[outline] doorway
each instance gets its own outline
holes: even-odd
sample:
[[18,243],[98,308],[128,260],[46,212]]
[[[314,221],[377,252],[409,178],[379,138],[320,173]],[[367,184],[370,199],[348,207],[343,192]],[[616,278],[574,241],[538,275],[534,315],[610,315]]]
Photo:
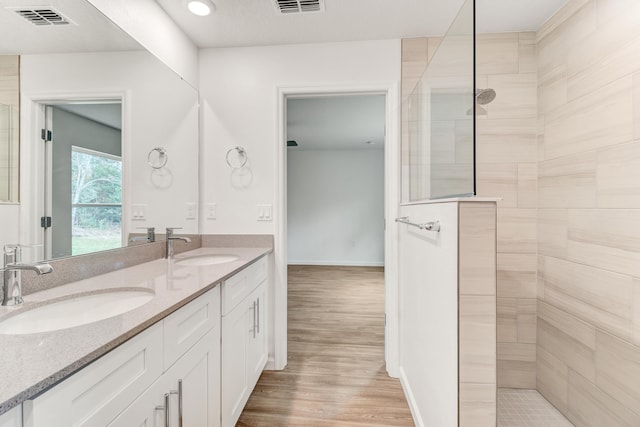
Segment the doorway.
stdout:
[[[279,118],[279,141],[277,162],[278,180],[275,210],[281,214],[277,216],[274,256],[275,260],[274,283],[272,298],[274,308],[272,321],[273,329],[273,357],[270,369],[283,369],[287,363],[287,299],[288,287],[287,270],[289,262],[301,261],[290,258],[288,254],[293,248],[295,254],[299,248],[295,248],[289,238],[288,201],[288,182],[287,171],[288,155],[293,148],[287,148],[285,141],[296,141],[300,146],[305,142],[290,138],[287,132],[287,103],[307,99],[339,98],[376,96],[383,100],[384,110],[382,129],[382,149],[377,147],[383,170],[380,188],[382,195],[382,216],[377,220],[383,237],[381,247],[382,261],[369,262],[369,266],[384,266],[384,353],[385,369],[390,376],[398,377],[397,286],[397,253],[396,249],[397,227],[393,221],[397,214],[399,195],[398,136],[398,87],[395,83],[387,86],[378,85],[344,88],[282,88],[278,90]],[[342,247],[351,245],[352,251],[343,251],[349,254],[360,253],[352,249],[363,243],[353,233],[350,239],[341,239]],[[349,210],[355,197],[343,197],[341,211]],[[355,265],[362,264],[362,259],[356,261],[341,257],[343,265]],[[317,265],[339,262],[339,260],[317,258]],[[326,255],[331,244],[337,243],[325,238],[326,245],[321,248]],[[371,138],[366,138],[358,143],[370,147]],[[356,216],[359,220],[351,220],[357,224],[366,219]],[[344,187],[348,187],[351,183],[343,178]],[[304,216],[297,214],[302,220],[300,224],[304,225]],[[304,153],[293,157],[304,157],[309,155]],[[351,173],[357,171],[357,167],[351,167]],[[376,245],[370,244],[366,249],[370,249]],[[332,157],[325,151],[324,156]],[[344,162],[347,156],[333,156],[342,157]]]
[[120,101],[85,101],[79,102],[68,101],[43,104],[46,126],[43,135],[44,164],[42,201],[43,213],[40,219],[40,224],[43,235],[44,251],[47,258],[57,258],[122,247],[123,240],[122,202],[123,198],[122,141],[122,105]]
[[287,99],[287,265],[300,265],[378,267],[384,267],[384,184],[385,96],[381,94],[360,94],[306,97],[291,97]]

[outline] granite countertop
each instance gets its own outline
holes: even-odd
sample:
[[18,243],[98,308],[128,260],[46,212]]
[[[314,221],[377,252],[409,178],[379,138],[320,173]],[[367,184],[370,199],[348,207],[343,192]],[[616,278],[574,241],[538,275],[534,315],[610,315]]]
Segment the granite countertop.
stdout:
[[[0,321],[18,311],[54,298],[60,298],[80,293],[84,294],[119,288],[145,288],[155,292],[155,297],[143,305],[123,314],[89,324],[61,330],[34,334],[16,335],[0,334],[0,358],[3,362],[3,368],[0,372],[0,415],[47,389],[90,363],[207,291],[272,250],[271,248],[218,248],[204,247],[177,255],[175,261],[160,259],[75,282],[25,296],[25,304],[19,307],[0,307]],[[238,260],[221,264],[202,266],[184,266],[175,263],[178,259],[205,254],[232,254],[238,256]]]

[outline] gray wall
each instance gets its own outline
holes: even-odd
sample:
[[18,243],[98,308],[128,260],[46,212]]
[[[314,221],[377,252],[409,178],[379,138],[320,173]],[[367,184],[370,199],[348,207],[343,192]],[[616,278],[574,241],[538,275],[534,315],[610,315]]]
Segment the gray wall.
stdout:
[[288,153],[287,184],[288,264],[317,265],[384,266],[384,149],[346,150],[303,150],[290,149]]
[[53,106],[52,120],[53,146],[52,175],[53,185],[52,198],[53,202],[52,213],[52,258],[70,256],[72,247],[71,242],[71,160],[72,146],[81,147],[114,155],[121,156],[121,131],[63,110]]

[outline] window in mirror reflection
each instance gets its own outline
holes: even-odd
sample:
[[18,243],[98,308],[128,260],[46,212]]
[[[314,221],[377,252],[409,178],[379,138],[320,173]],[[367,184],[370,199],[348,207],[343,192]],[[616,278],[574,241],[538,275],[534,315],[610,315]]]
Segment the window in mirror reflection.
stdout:
[[72,255],[77,255],[121,247],[122,237],[122,162],[121,157],[73,146],[72,151],[72,181],[71,185],[72,195],[71,215],[72,227]]

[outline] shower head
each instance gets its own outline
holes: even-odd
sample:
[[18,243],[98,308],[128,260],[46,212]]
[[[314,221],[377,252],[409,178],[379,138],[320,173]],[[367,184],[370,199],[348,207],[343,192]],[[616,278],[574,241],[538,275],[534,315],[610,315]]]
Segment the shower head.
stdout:
[[496,93],[494,89],[486,88],[488,89],[478,89],[477,88],[475,98],[476,96],[476,103],[479,105],[486,105],[493,101],[496,97]]

